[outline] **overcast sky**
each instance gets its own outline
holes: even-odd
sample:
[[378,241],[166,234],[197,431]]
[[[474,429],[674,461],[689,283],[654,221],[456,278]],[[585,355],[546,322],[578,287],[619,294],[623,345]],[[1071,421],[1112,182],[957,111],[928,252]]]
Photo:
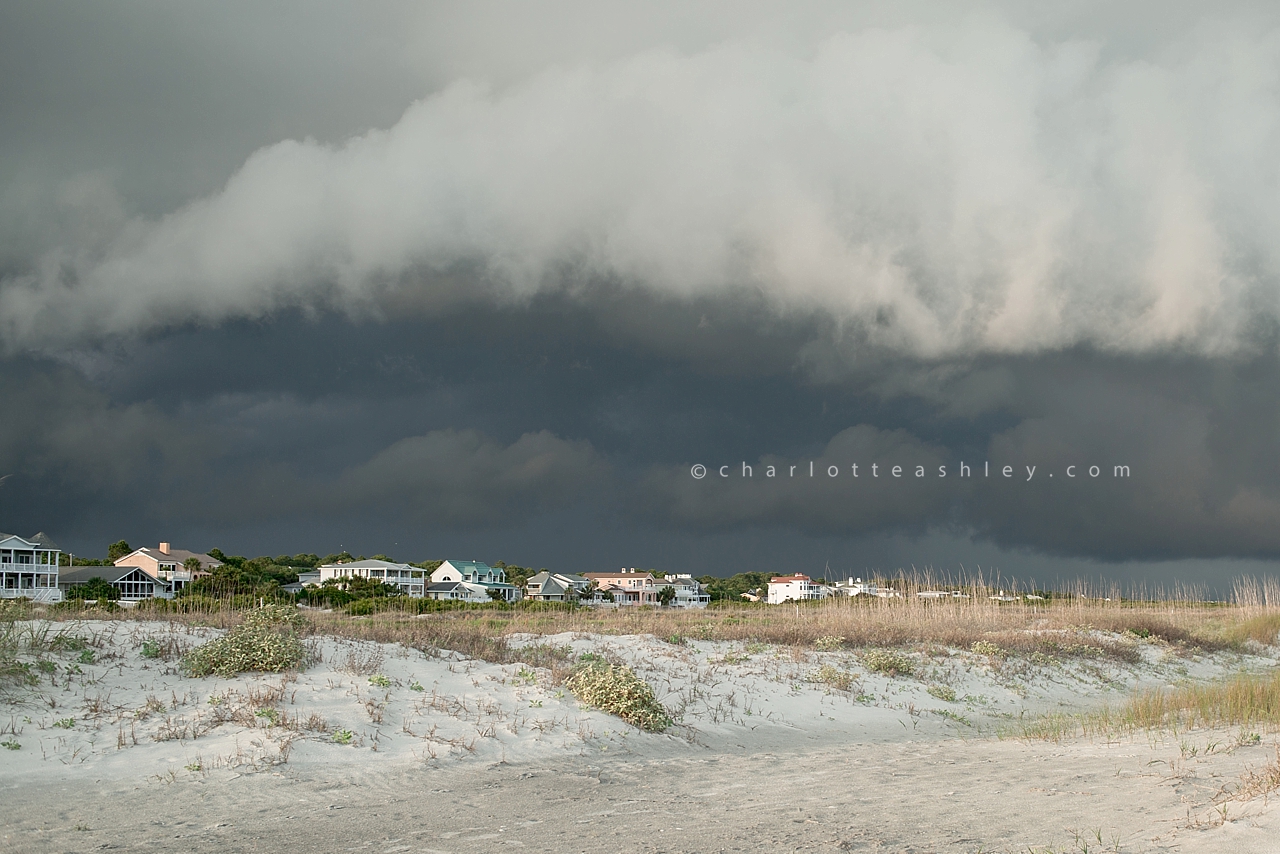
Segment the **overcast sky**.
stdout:
[[29,535],[40,529],[74,552],[100,555],[113,539],[251,554],[346,550],[415,559],[461,557],[582,571],[630,565],[709,574],[781,569],[839,576],[930,565],[946,573],[981,566],[1044,583],[1081,576],[1222,585],[1237,573],[1276,573],[1280,537],[1280,13],[1273,4],[839,3],[60,3],[43,1],[0,7],[0,402],[0,530]]

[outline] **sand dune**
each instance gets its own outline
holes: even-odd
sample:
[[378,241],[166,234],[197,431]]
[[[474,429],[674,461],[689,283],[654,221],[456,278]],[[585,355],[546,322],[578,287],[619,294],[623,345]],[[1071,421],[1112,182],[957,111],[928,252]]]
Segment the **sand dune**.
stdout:
[[4,848],[17,851],[90,851],[108,846],[157,851],[268,850],[488,851],[502,845],[552,851],[874,850],[889,851],[1276,851],[1280,828],[1264,799],[1232,799],[1242,775],[1277,759],[1274,736],[1231,730],[1054,743],[1010,738],[1019,717],[1056,709],[1079,710],[1122,698],[1132,687],[1276,666],[1267,654],[1182,656],[1161,645],[1140,643],[1141,663],[1093,659],[1037,665],[1009,663],[955,650],[913,655],[914,677],[873,674],[854,651],[800,652],[766,645],[593,636],[520,637],[515,641],[626,660],[653,685],[678,722],[665,734],[643,733],[600,711],[584,708],[543,668],[426,655],[412,648],[334,638],[311,639],[318,662],[299,674],[190,679],[177,672],[176,656],[218,632],[164,623],[102,621],[57,626],[84,641],[45,655],[38,685],[9,691],[0,710],[1,739],[18,748],[0,751]]

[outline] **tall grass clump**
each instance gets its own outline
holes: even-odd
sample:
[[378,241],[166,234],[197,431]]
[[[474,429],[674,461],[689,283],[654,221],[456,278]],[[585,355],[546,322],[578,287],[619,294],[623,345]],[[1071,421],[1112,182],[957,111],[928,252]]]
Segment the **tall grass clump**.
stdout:
[[1110,737],[1145,730],[1178,732],[1198,728],[1216,728],[1236,726],[1275,731],[1280,729],[1280,672],[1264,675],[1242,674],[1214,682],[1185,685],[1167,689],[1148,689],[1136,693],[1123,704],[1080,715],[1053,714],[1022,724],[1018,733],[1021,737],[1054,740],[1074,735]]
[[247,613],[242,624],[230,630],[226,635],[196,648],[183,657],[181,666],[184,673],[192,677],[217,676],[228,678],[243,672],[279,672],[299,669],[306,662],[307,654],[299,634],[306,621],[295,609],[281,605],[267,605]]
[[624,665],[607,663],[602,661],[591,661],[582,663],[568,678],[565,684],[584,703],[616,716],[640,729],[652,732],[660,732],[671,726],[673,721],[666,708],[658,702],[651,686]]

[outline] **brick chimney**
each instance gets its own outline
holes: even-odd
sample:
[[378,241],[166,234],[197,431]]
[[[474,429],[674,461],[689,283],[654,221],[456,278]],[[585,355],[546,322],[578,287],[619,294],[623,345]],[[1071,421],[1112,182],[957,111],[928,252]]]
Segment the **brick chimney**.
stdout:
[[161,554],[165,555],[169,555],[171,550],[171,544],[168,542],[159,542],[159,550]]

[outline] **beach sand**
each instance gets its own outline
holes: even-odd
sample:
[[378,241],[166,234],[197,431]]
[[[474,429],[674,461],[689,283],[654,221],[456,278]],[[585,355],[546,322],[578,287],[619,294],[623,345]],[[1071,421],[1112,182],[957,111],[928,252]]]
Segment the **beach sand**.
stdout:
[[543,851],[1155,851],[1280,852],[1280,824],[1266,798],[1235,797],[1243,776],[1278,760],[1274,735],[1230,730],[1052,742],[1016,738],[1019,718],[1122,700],[1133,687],[1275,667],[1269,652],[1191,656],[1143,641],[1138,665],[1098,659],[1031,665],[950,650],[915,653],[913,678],[870,673],[855,651],[801,652],[779,647],[696,641],[672,644],[650,637],[560,636],[516,639],[626,660],[649,681],[679,721],[667,734],[643,733],[597,710],[585,709],[542,668],[471,661],[450,652],[436,658],[409,648],[324,637],[311,641],[320,661],[300,674],[191,679],[178,674],[175,656],[218,632],[163,623],[105,621],[57,625],[54,629],[89,642],[45,655],[39,685],[9,691],[0,708],[1,738],[19,749],[0,749],[0,849],[18,851],[492,851],[504,846]]

